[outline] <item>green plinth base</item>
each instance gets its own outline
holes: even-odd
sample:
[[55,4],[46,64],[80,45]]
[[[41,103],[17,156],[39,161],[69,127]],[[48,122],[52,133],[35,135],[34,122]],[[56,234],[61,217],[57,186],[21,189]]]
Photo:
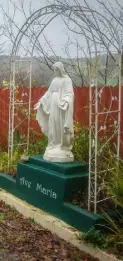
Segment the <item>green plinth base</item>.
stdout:
[[43,160],[42,155],[30,157],[28,163],[19,163],[17,168],[17,172],[16,179],[11,178],[7,175],[0,173],[0,188],[4,189],[23,200],[27,201],[28,203],[32,204],[37,207],[44,210],[49,213],[68,223],[70,225],[82,231],[86,231],[96,224],[100,222],[100,217],[87,212],[87,210],[81,209],[70,204],[68,202],[72,195],[75,190],[76,192],[79,188],[84,189],[88,186],[88,166],[77,162],[69,163],[53,163]]
[[17,173],[16,184],[18,191],[24,194],[29,197],[32,203],[41,208],[45,210],[54,214],[57,214],[58,211],[62,211],[62,206],[64,202],[69,200],[74,191],[76,191],[80,188],[87,186],[88,176],[87,169],[87,165],[78,163],[77,162],[61,164],[62,163],[51,163],[44,160],[41,156],[35,156],[31,157],[27,163],[18,163]]
[[[43,159],[41,155],[37,156],[30,157],[28,163],[19,163],[18,165],[16,179],[11,177],[6,174],[0,173],[0,188],[5,190],[21,199],[26,201],[31,204],[61,219],[70,225],[73,226],[81,231],[88,231],[91,227],[105,221],[102,215],[95,215],[85,210],[68,203],[69,199],[72,196],[73,192],[81,188],[85,189],[88,184],[88,165],[75,162],[71,163],[54,163],[48,162]],[[109,214],[116,216],[116,212]]]

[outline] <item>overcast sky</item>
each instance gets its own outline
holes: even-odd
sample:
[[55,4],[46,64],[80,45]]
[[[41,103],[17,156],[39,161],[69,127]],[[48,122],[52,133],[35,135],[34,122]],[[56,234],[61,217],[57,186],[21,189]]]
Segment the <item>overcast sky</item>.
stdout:
[[[69,35],[74,42],[74,35],[70,34],[70,33],[63,22],[61,18],[62,17],[57,17],[54,21],[50,23],[46,29],[45,28],[44,34],[50,42],[57,55],[62,56],[64,56],[64,47],[67,41]],[[36,10],[46,5],[47,5],[48,1],[44,0],[25,0],[24,2],[24,6],[25,12],[28,18],[29,12],[29,5],[31,1],[32,3],[32,8]],[[8,11],[11,16],[13,13],[13,6],[10,2],[9,0],[0,0],[0,4],[7,13]],[[16,15],[15,17],[17,24],[21,25],[24,23],[25,19],[21,11],[16,11]],[[69,51],[71,52],[71,56],[76,56],[76,49],[74,45],[69,46]],[[98,9],[99,7],[97,6],[99,6],[96,0],[88,0],[88,3]],[[43,36],[40,39],[42,47],[44,48],[48,48],[44,39]],[[116,6],[115,1],[116,0],[109,0],[108,3],[115,7]],[[86,43],[83,37],[79,37],[79,41],[82,41],[82,46],[86,45]],[[19,0],[10,0],[14,3],[19,7],[19,3],[18,5]],[[75,0],[67,0],[68,3],[72,4]],[[1,14],[0,18],[0,22],[3,22],[3,17]],[[118,0],[121,5],[123,5],[123,0]],[[84,4],[84,0],[79,0],[82,5]],[[107,0],[101,0],[99,1],[106,2],[107,2]],[[53,3],[53,0],[50,0],[51,3]],[[51,54],[50,52],[49,50],[49,54]],[[8,4],[9,1],[9,5]]]

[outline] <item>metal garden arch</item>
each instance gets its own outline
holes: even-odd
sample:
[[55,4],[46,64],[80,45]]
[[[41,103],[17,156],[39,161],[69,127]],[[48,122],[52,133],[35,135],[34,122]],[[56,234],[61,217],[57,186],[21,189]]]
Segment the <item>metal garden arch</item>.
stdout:
[[[89,168],[88,203],[88,209],[90,212],[91,204],[93,205],[94,213],[98,212],[97,211],[97,204],[101,201],[98,201],[98,177],[99,173],[98,168],[99,163],[98,160],[98,155],[105,145],[102,148],[98,149],[98,140],[100,129],[106,129],[106,123],[99,127],[98,121],[100,114],[107,115],[111,115],[112,118],[115,112],[117,115],[116,127],[114,132],[117,136],[117,157],[119,157],[120,147],[120,129],[121,101],[121,75],[122,63],[121,59],[122,55],[119,55],[119,62],[118,69],[116,74],[119,78],[118,96],[114,98],[117,100],[117,108],[114,112],[110,108],[104,112],[99,110],[99,98],[102,94],[105,87],[106,86],[102,86],[99,90],[98,85],[98,76],[99,72],[98,55],[98,46],[97,42],[101,40],[104,47],[109,54],[112,55],[105,42],[105,40],[108,37],[101,32],[95,15],[95,11],[88,6],[84,7],[80,6],[70,6],[63,4],[58,5],[49,5],[42,8],[34,12],[26,21],[21,28],[16,37],[15,41],[13,45],[11,59],[12,68],[11,72],[10,91],[10,101],[9,134],[9,158],[11,159],[13,152],[14,123],[14,110],[16,105],[14,100],[15,84],[14,74],[15,68],[15,64],[13,58],[17,53],[21,45],[22,37],[28,37],[28,30],[30,30],[31,25],[40,19],[42,25],[40,29],[32,40],[32,49],[31,56],[33,57],[34,52],[36,43],[40,36],[48,25],[52,21],[59,15],[63,17],[63,22],[65,17],[66,18],[76,25],[79,30],[75,33],[80,33],[85,37],[89,56],[90,72],[89,99],[89,161]],[[29,123],[30,121],[30,114],[31,92],[31,61],[30,63],[30,71],[29,80],[30,84],[29,105]],[[108,24],[113,27],[109,18],[103,17]],[[92,82],[93,78],[95,83],[95,90],[93,94]],[[91,25],[88,17],[88,13],[92,18],[92,23]],[[91,44],[93,43],[93,50],[94,50],[92,55]],[[111,96],[111,103],[114,99],[113,94]],[[28,138],[27,145],[29,142],[29,129],[28,132]],[[102,201],[107,199],[104,196],[101,200]],[[100,17],[100,13],[97,13],[98,17]],[[83,23],[79,23],[80,20]],[[96,23],[97,27],[94,27]],[[92,144],[94,139],[94,145]],[[106,143],[109,141],[107,139]],[[45,21],[46,16],[47,20]],[[95,59],[92,57],[95,56]],[[98,33],[96,32],[98,29]]]

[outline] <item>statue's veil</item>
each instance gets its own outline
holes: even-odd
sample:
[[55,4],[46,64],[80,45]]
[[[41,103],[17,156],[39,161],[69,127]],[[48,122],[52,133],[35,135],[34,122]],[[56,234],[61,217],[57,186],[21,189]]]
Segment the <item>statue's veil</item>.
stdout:
[[67,75],[65,71],[64,66],[62,62],[59,61],[57,62],[53,65],[53,69],[55,67],[59,69],[61,73],[62,78],[63,77],[66,77]]

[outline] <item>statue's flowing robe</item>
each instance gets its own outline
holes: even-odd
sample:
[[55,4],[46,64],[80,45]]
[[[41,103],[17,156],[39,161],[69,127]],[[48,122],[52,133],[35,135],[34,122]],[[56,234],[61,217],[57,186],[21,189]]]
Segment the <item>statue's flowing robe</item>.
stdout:
[[49,149],[56,148],[71,149],[71,139],[73,136],[73,109],[74,95],[72,83],[71,79],[67,76],[63,77],[55,77],[51,83],[51,84],[48,90],[44,95],[39,101],[40,106],[39,107],[37,111],[37,115],[36,118],[41,128],[43,133],[47,136],[48,136],[48,147]]

